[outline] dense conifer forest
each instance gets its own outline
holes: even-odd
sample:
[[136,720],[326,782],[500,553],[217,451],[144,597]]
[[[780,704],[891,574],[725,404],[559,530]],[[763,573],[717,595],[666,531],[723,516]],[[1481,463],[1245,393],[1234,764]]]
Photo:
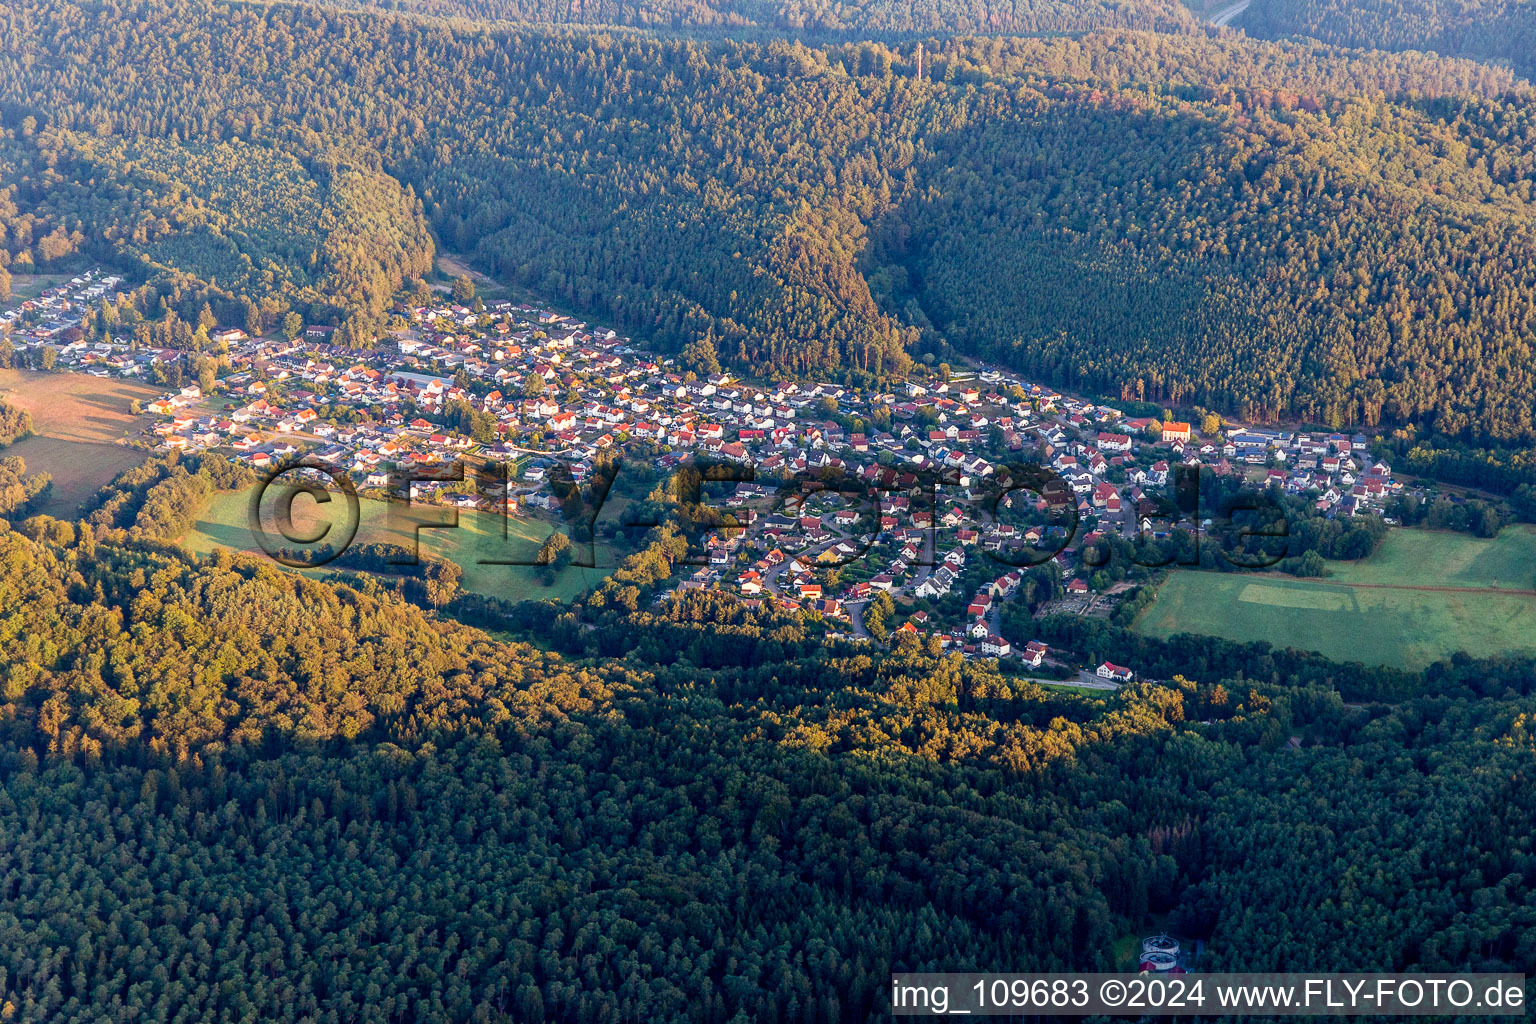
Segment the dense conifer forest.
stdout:
[[1357,3],[1334,0],[1256,0],[1234,23],[1254,34],[1269,37],[1306,36],[1337,44],[1393,50],[1419,50],[1454,56],[1466,56],[1509,65],[1526,76],[1536,71],[1536,10],[1517,0],[1454,0],[1448,3],[1419,0],[1366,0]]
[[[0,822],[11,857],[0,937],[4,1005],[11,1020],[196,1019],[835,1020],[883,1012],[890,969],[1113,968],[1113,942],[1155,917],[1207,941],[1211,968],[1516,969],[1534,956],[1530,683],[1476,696],[1421,687],[1390,703],[1349,703],[1327,683],[1219,674],[1097,696],[1048,690],[906,641],[887,655],[812,641],[800,623],[747,616],[731,602],[661,612],[679,630],[720,638],[696,648],[673,641],[593,660],[580,647],[623,625],[624,612],[585,610],[600,632],[553,631],[564,654],[491,637],[401,599],[388,582],[352,573],[328,583],[224,552],[201,563],[103,517],[75,531],[34,522],[0,535],[0,615],[8,645],[0,719]],[[613,593],[643,582],[665,539],[618,575]]]
[[892,0],[862,0],[852,3],[803,0],[655,0],[645,3],[617,0],[336,0],[335,6],[369,8],[449,17],[551,24],[607,25],[665,29],[720,30],[735,34],[754,30],[807,32],[818,35],[908,35],[916,33],[963,33],[986,32],[1050,33],[1121,27],[1166,31],[1187,31],[1194,19],[1182,5],[1164,0],[1066,2],[1062,0],[1013,0],[1007,3],[942,0],[897,3]]
[[914,44],[670,41],[631,34],[543,34],[301,7],[32,1],[0,14],[15,45],[0,60],[6,130],[5,243],[11,265],[46,263],[82,245],[132,262],[174,303],[259,311],[268,324],[288,305],[366,329],[395,285],[421,272],[430,256],[429,222],[444,246],[476,256],[494,273],[675,348],[701,341],[722,361],[763,374],[801,371],[866,382],[901,372],[916,355],[964,350],[1067,384],[1154,402],[1207,404],[1257,419],[1289,417],[1343,426],[1414,422],[1447,436],[1527,444],[1536,437],[1529,339],[1536,296],[1529,87],[1506,71],[1474,63],[1218,38],[1115,31],[1044,40],[930,39],[920,80]]

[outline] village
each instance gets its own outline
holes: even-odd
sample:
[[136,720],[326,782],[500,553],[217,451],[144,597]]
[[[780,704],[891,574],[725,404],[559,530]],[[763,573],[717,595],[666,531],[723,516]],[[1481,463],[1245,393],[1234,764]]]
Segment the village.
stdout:
[[[984,365],[912,378],[894,392],[868,393],[821,381],[748,382],[724,373],[697,374],[603,327],[534,304],[445,302],[395,309],[395,327],[362,351],[331,345],[332,326],[308,324],[290,340],[219,327],[207,335],[229,366],[211,387],[184,382],[145,406],[156,448],[223,453],[258,470],[274,470],[302,454],[346,473],[360,490],[384,490],[392,472],[470,457],[509,465],[510,484],[493,507],[506,515],[548,516],[557,505],[550,468],[562,464],[580,485],[607,450],[639,450],[664,474],[692,456],[750,468],[752,482],[709,486],[734,524],[706,537],[707,562],[676,578],[671,589],[714,587],[753,604],[768,600],[814,615],[833,633],[863,640],[896,630],[930,636],[965,655],[1062,669],[1042,643],[1015,646],[1004,635],[1000,612],[1036,564],[1054,560],[1062,575],[1056,609],[1106,616],[1127,586],[1107,586],[1078,557],[1082,548],[1110,532],[1126,538],[1199,524],[1153,522],[1152,508],[1178,466],[1202,466],[1313,500],[1319,513],[1338,517],[1375,512],[1402,487],[1387,464],[1371,459],[1365,435],[1250,429],[1222,423],[1217,431],[1163,417],[1136,417]],[[159,381],[186,353],[136,346],[129,339],[87,340],[79,329],[84,308],[113,293],[120,279],[90,271],[11,306],[0,318],[15,355],[35,367]],[[983,501],[1006,463],[1047,465],[1066,488],[1014,492],[994,509]],[[807,488],[787,502],[772,482],[825,477],[879,489],[878,509],[830,486]],[[484,495],[418,480],[410,500],[485,510]],[[1107,663],[1080,670],[1085,682],[1111,686],[1134,678],[1134,669]],[[871,629],[864,612],[887,594],[897,616]],[[941,495],[917,485],[942,473]]]

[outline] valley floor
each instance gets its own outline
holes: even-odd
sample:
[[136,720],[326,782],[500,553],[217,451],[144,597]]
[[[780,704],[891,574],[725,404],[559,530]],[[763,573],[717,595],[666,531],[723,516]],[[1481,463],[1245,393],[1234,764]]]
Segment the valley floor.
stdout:
[[1493,541],[1463,535],[1406,529],[1393,530],[1372,556],[1357,563],[1329,562],[1330,575],[1323,579],[1303,579],[1270,574],[1175,571],[1136,624],[1137,631],[1157,637],[1194,633],[1316,651],[1334,660],[1419,669],[1462,650],[1475,657],[1536,652],[1536,529],[1509,526]]

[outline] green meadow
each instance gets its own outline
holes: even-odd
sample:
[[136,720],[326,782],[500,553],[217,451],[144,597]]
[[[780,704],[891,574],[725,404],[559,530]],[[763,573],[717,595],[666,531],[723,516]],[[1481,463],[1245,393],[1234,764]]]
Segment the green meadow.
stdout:
[[[546,537],[557,529],[551,520],[516,516],[502,517],[483,513],[422,506],[405,507],[370,498],[360,498],[360,521],[354,544],[386,543],[419,548],[422,554],[449,559],[463,569],[462,587],[471,592],[515,601],[548,599],[569,600],[596,586],[614,568],[620,555],[599,540],[594,546],[595,568],[568,566],[547,587],[531,565],[492,564],[498,561],[532,561]],[[200,556],[221,548],[254,553],[263,550],[251,530],[249,519],[253,490],[221,493],[212,498],[182,545]],[[301,494],[292,505],[293,525],[301,535],[313,537],[326,522],[339,531],[344,503],[338,496],[324,506]],[[270,537],[281,538],[265,515]],[[458,526],[449,528],[426,525],[452,523],[456,517]],[[302,571],[325,573],[323,569]]]
[[1370,557],[1356,562],[1330,562],[1328,580],[1346,583],[1499,589],[1536,590],[1536,527],[1522,525],[1505,527],[1495,539],[1487,540],[1460,533],[1411,529],[1393,529]]
[[1240,641],[1266,640],[1274,645],[1316,651],[1336,660],[1419,669],[1461,650],[1480,658],[1510,653],[1536,653],[1536,597],[1512,591],[1536,589],[1536,530],[1512,526],[1490,541],[1464,535],[1401,529],[1393,530],[1371,557],[1356,563],[1329,562],[1330,576],[1316,581],[1254,573],[1227,574],[1185,571],[1172,572],[1134,626],[1140,633],[1165,638],[1181,632],[1212,635]]

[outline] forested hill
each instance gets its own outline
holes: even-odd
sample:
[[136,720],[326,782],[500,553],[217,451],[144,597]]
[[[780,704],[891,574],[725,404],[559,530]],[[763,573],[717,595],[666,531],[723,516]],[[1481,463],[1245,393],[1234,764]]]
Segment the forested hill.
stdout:
[[1338,44],[1394,50],[1418,50],[1506,63],[1525,75],[1536,74],[1536,7],[1522,0],[1293,0],[1255,0],[1233,24],[1252,33],[1270,38],[1303,35]]
[[674,28],[784,31],[822,35],[875,35],[1077,32],[1113,28],[1129,28],[1170,32],[1191,30],[1195,21],[1186,8],[1175,0],[936,0],[722,0],[333,0],[336,6],[401,11],[439,16],[540,23]]
[[[429,250],[409,213],[417,200],[445,243],[503,276],[689,356],[696,370],[725,361],[758,373],[828,374],[866,383],[905,370],[914,354],[962,348],[1069,385],[1168,402],[1196,402],[1256,418],[1291,416],[1343,425],[1419,420],[1452,434],[1534,440],[1531,326],[1536,320],[1535,141],[1524,83],[1480,64],[1247,41],[1123,32],[1071,39],[930,41],[920,81],[911,46],[755,44],[501,30],[283,5],[27,0],[0,13],[11,46],[0,57],[0,101],[17,167],[6,244],[17,260],[57,232],[187,271],[239,307],[277,310],[293,287],[323,287],[327,265],[352,291],[348,312],[376,316],[379,296],[418,268]],[[49,165],[55,152],[122,183],[113,201],[91,200]],[[138,182],[158,173],[183,201],[150,220]],[[279,167],[291,198],[239,176]],[[336,209],[323,240],[295,209]],[[196,308],[197,288],[186,283],[171,299]]]
[[[322,321],[357,310],[376,315],[391,302],[402,281],[426,272],[432,264],[432,243],[419,199],[373,163],[323,149],[282,147],[223,135],[133,132],[102,137],[91,131],[71,132],[21,116],[10,130],[0,129],[0,229],[14,266],[27,271],[66,260],[81,250],[108,257],[135,276],[160,282],[169,292],[204,293],[222,304],[251,305],[267,328],[291,305]],[[244,308],[225,317],[243,325],[251,319]]]
[[1532,696],[1528,689],[1472,700],[1452,694],[1348,708],[1334,691],[1238,680],[1131,687],[1111,697],[1049,691],[910,643],[890,654],[818,645],[798,621],[758,626],[739,610],[694,663],[689,642],[616,660],[571,661],[427,615],[369,576],[321,583],[227,551],[201,564],[108,528],[32,522],[0,535],[0,836],[11,860],[0,923],[0,1004],[13,1021],[410,1019],[419,1021],[662,1020],[823,1022],[881,1015],[892,970],[1111,969],[1115,943],[1154,915],[1208,941],[1205,964],[1216,969],[1511,970],[1536,959]]

